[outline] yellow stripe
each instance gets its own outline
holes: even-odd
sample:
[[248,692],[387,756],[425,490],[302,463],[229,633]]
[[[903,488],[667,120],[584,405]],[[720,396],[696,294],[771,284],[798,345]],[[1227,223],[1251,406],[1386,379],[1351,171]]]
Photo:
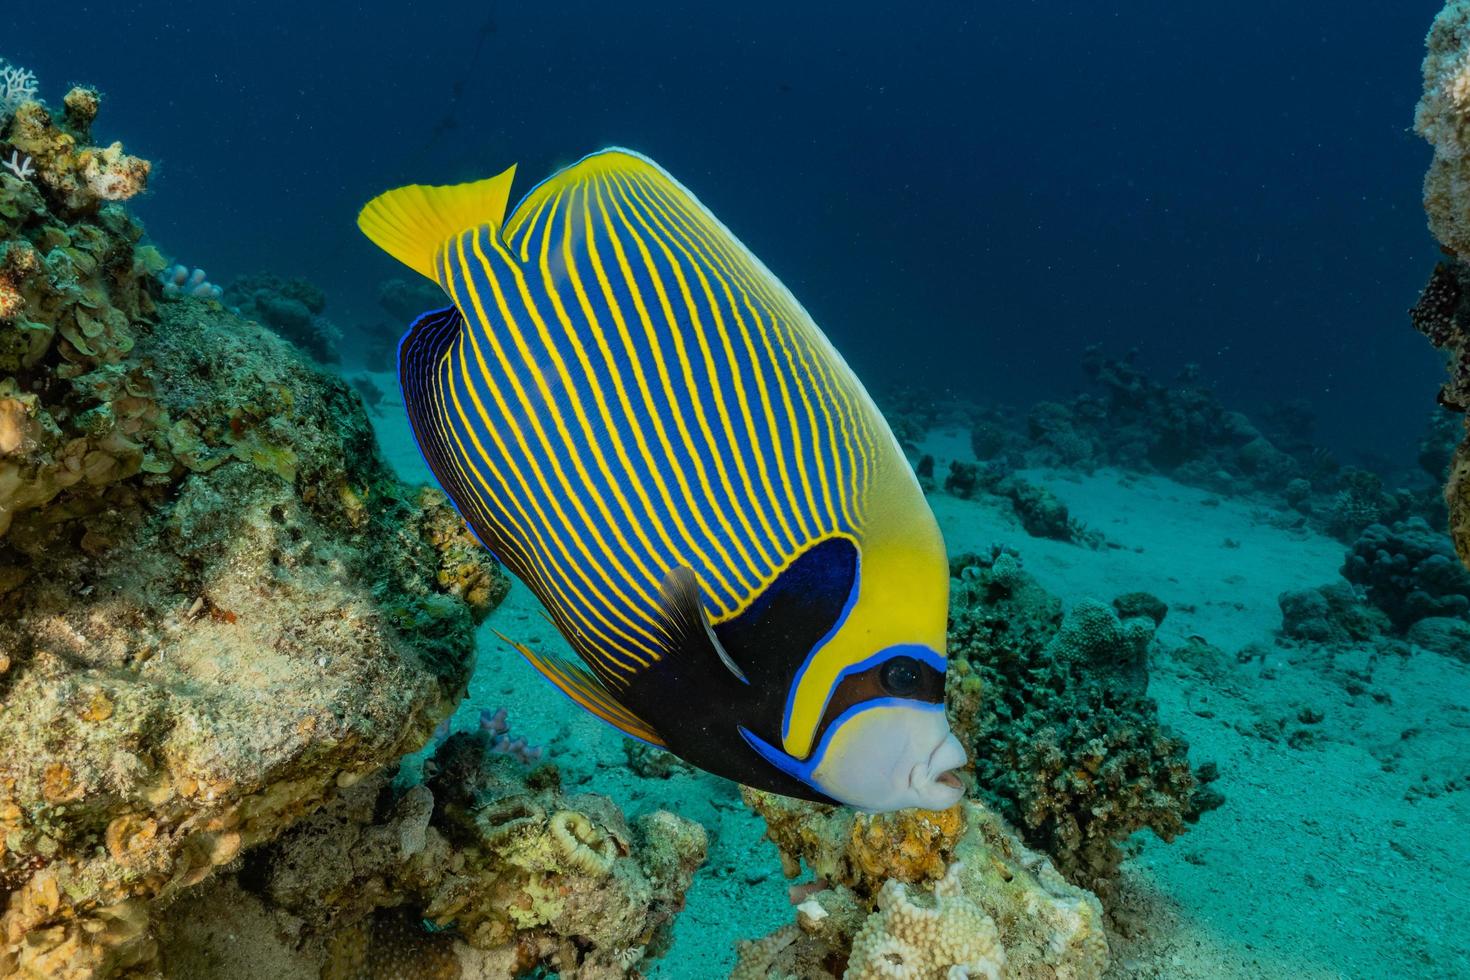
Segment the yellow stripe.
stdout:
[[[451,353],[446,352],[436,373],[436,402],[440,410],[442,432],[452,439],[459,452],[449,455],[466,489],[473,492],[479,504],[477,515],[496,530],[500,539],[496,544],[510,554],[501,554],[503,558],[518,565],[517,571],[543,602],[566,636],[571,637],[579,631],[573,627],[565,595],[559,588],[553,588],[554,579],[550,576],[543,556],[527,550],[523,542],[527,537],[517,524],[517,533],[512,533],[504,523],[495,517],[496,512],[510,517],[510,512],[477,468],[473,468],[473,477],[464,467],[472,458],[446,414],[451,401],[467,432],[474,435],[454,387],[449,385],[449,399],[444,398],[442,375],[452,370]],[[462,348],[463,337],[455,341],[456,348]],[[481,446],[480,457],[488,460]],[[504,482],[496,469],[496,478]],[[487,493],[493,503],[486,499]]]
[[[676,229],[658,217],[664,212],[648,198],[639,196],[638,200],[652,213],[657,212],[654,219],[664,237],[678,248],[699,281],[714,320],[714,325],[733,379],[736,396],[744,424],[746,438],[743,444],[737,436],[721,399],[721,412],[730,451],[734,454],[747,497],[757,514],[768,540],[778,555],[795,543],[776,498],[765,456],[758,438],[741,369],[722,310],[703,268],[705,263],[689,250],[695,246]],[[747,452],[753,452],[757,470],[766,496],[757,496],[746,460]],[[783,546],[768,516],[773,510],[783,524],[789,541]],[[725,297],[734,312],[735,304],[728,285],[721,280]],[[713,375],[716,371],[706,345],[705,352],[708,371]],[[633,193],[633,182],[624,182],[625,194]],[[769,562],[773,560],[763,547],[763,559]],[[759,364],[751,364],[752,369],[759,375]],[[711,269],[711,274],[719,279],[718,271]],[[745,333],[744,323],[739,324],[743,337]],[[754,352],[752,347],[748,352],[753,359]],[[700,328],[696,313],[695,326]]]
[[[626,320],[616,302],[599,257],[594,259],[594,268],[603,287],[608,306],[613,313],[629,357],[645,403],[666,457],[693,515],[708,540],[716,538],[704,518],[700,506],[676,457],[665,426],[652,401],[646,374],[641,367],[628,332]],[[602,184],[594,182],[598,189],[598,210],[619,267],[646,335],[649,339],[661,382],[667,391],[668,373],[653,334],[652,322],[634,281],[631,268],[602,196]],[[743,581],[737,589],[724,574],[725,569],[735,570],[733,563],[721,547],[723,563],[713,561],[685,526],[676,510],[670,509],[670,516],[699,560],[698,564],[689,561],[691,567],[712,573],[729,595],[745,595],[751,584]],[[674,402],[676,420],[687,445],[690,437]],[[663,472],[649,459],[651,470],[661,478]],[[707,476],[701,473],[701,480],[707,488]],[[695,454],[696,467],[702,469]],[[726,605],[722,599],[718,603],[721,608]],[[589,249],[594,238],[589,236]]]
[[[569,317],[562,321],[585,372],[589,389],[593,392],[605,430],[611,437],[616,455],[623,468],[621,479],[613,479],[609,471],[609,483],[629,517],[635,532],[652,553],[657,553],[643,530],[644,524],[651,524],[668,553],[675,556],[683,555],[661,517],[661,513],[671,513],[674,505],[671,493],[654,461],[607,337],[585,288],[572,249],[572,239],[569,228],[562,240],[563,262],[583,316],[609,374],[619,403],[645,464],[641,469],[634,465],[622,435],[622,425],[613,419],[603,388],[596,377],[589,358]],[[581,182],[585,205],[581,208],[584,224],[584,239],[593,250],[590,207],[587,203],[585,182]],[[643,508],[640,520],[621,490],[624,479],[632,486]],[[665,509],[655,507],[642,478],[643,473],[652,476]],[[549,293],[561,310],[559,298],[549,279],[550,271],[543,269]]]
[[[793,385],[806,408],[809,420],[815,431],[815,416],[811,409],[792,356],[780,331],[775,329],[776,319],[774,311],[766,309],[766,324],[757,313],[757,322],[781,392],[784,407],[792,436],[799,481],[807,503],[807,510],[794,504],[793,509],[802,525],[804,535],[809,541],[821,537],[826,529],[821,524],[805,461],[806,452],[799,434],[801,430],[790,389]],[[781,366],[771,342],[773,335],[785,358],[785,369]]]
[[[696,226],[686,225],[692,240],[697,238],[718,272],[722,268],[731,277],[719,276],[727,294],[732,285],[738,292],[759,336],[765,357],[761,358],[756,352],[749,325],[732,301],[732,306],[742,331],[743,339],[756,370],[757,383],[777,465],[778,483],[785,490],[788,506],[776,508],[784,529],[790,537],[792,550],[800,550],[816,537],[800,507],[796,493],[797,482],[792,478],[787,465],[782,435],[782,426],[778,421],[764,368],[768,366],[774,370],[787,418],[787,430],[794,441],[797,437],[798,429],[783,374],[778,365],[774,349],[759,310],[743,283],[745,278],[738,270],[726,263],[708,237]],[[649,191],[663,200],[670,211],[678,206],[664,197],[660,189],[650,185]],[[799,532],[793,530],[787,518],[788,514],[801,525]],[[687,222],[688,214],[680,210]]]
[[[557,589],[569,588],[588,612],[582,614],[569,602],[570,612],[586,631],[590,631],[614,648],[620,646],[598,627],[599,620],[613,633],[622,637],[637,650],[644,647],[595,611],[562,562],[569,554],[534,495],[526,495],[539,520],[532,520],[519,496],[511,493],[523,527],[536,540],[541,554],[558,567]],[[459,377],[467,383],[467,390],[478,415],[495,442],[501,458],[507,461],[517,484],[523,488],[529,487],[500,435],[501,426],[493,421],[480,398],[473,380],[475,376],[464,357],[464,343],[460,347],[461,363]],[[454,258],[469,292],[479,324],[488,326],[485,310],[471,277],[462,237],[454,246]],[[465,427],[482,459],[495,471],[498,479],[510,490],[511,484],[501,476],[494,460],[479,442],[473,425],[465,418]],[[474,352],[480,376],[488,383],[490,375],[476,336],[477,331],[471,328],[464,331]],[[504,419],[510,419],[508,408],[497,387],[491,386],[491,392]],[[451,276],[447,276],[451,294],[460,308],[466,308]],[[555,540],[555,548],[549,547],[542,531],[544,527]],[[645,661],[626,648],[623,652],[646,665]],[[580,578],[590,586],[592,581],[582,572]],[[601,648],[595,653],[611,655],[610,651]],[[622,670],[632,669],[628,664],[617,664]],[[517,430],[515,434],[524,449],[524,442]],[[590,648],[583,653],[594,653]]]
[[[711,248],[719,251],[732,271],[749,282],[774,319],[784,324],[795,340],[798,336],[804,349],[812,351],[813,362],[822,367],[824,383],[831,403],[848,422],[856,444],[855,460],[865,471],[861,483],[866,486],[872,476],[872,438],[866,417],[870,414],[859,407],[871,405],[864,393],[860,398],[854,390],[861,391],[861,386],[834,349],[784,287],[736,242],[719,228],[711,225],[712,219],[706,214],[686,206],[683,201],[664,195],[670,207],[678,210],[691,223],[704,230],[703,236]],[[838,375],[839,367],[848,380],[844,383]],[[854,487],[855,496],[862,497]]]
[[[588,613],[648,656],[647,660],[630,650],[626,652],[645,667],[656,655],[659,640],[651,631],[621,614],[617,603],[609,600],[600,586],[608,585],[627,607],[632,605],[601,560],[610,550],[594,528],[601,551],[589,547],[566,512],[558,494],[554,492],[519,423],[507,425],[530,466],[536,483],[529,482],[512,455],[506,457],[514,476],[563,557],[576,568],[590,593],[612,610],[615,618],[648,641],[643,645],[604,613],[594,609],[586,593],[573,582],[568,584],[587,607]],[[545,381],[529,356],[519,323],[512,314],[491,263],[481,249],[478,234],[472,232],[457,241],[457,255],[484,334],[553,469],[580,516],[592,527],[592,523],[565,473],[516,370],[485,313],[464,246],[464,237],[470,237],[472,249],[491,289],[503,327],[511,336],[522,360],[533,375],[543,396],[549,400]],[[467,330],[483,378],[489,381],[489,369],[479,342],[480,330]],[[491,389],[505,421],[515,418],[497,389]],[[560,524],[551,524],[540,501],[549,502]],[[583,571],[584,563],[597,574],[590,575]],[[572,537],[570,549],[561,532]],[[487,417],[484,424],[493,425]]]
[[[598,565],[615,595],[651,627],[658,628],[660,620],[649,613],[659,607],[657,602],[638,579],[621,561],[619,556],[625,554],[634,559],[646,583],[653,586],[658,580],[637,555],[614,519],[602,495],[580,492],[569,482],[558,453],[552,449],[538,413],[531,412],[513,369],[507,363],[506,368],[512,379],[565,492],[601,549],[596,558],[607,558],[613,564],[617,578]],[[535,323],[540,341],[550,354],[558,375],[560,389],[567,393],[590,445],[596,448],[576,386],[572,384],[560,350],[551,339],[549,326],[536,307],[520,268],[492,237],[493,245],[512,273],[523,305]],[[550,387],[525,342],[517,323],[512,318],[509,323],[519,354],[547,406],[556,405]],[[553,421],[584,488],[592,482],[560,411],[552,411]],[[592,497],[602,516],[614,532],[619,548],[612,547],[591,517],[583,503],[583,497]],[[503,315],[511,317],[487,260],[486,269]],[[546,259],[550,236],[543,236],[540,260],[543,273],[549,275]],[[627,582],[644,601],[637,605],[619,586],[619,582]],[[573,527],[571,532],[581,553],[591,554]],[[485,260],[477,240],[474,249]],[[550,295],[555,298],[555,291],[548,289]],[[558,307],[557,315],[565,317]],[[558,514],[564,516],[558,504]]]
[[[756,502],[735,434],[698,308],[683,271],[666,242],[666,236],[658,234],[643,219],[624,190],[610,179],[608,185],[629,208],[637,222],[663,254],[674,276],[700,350],[720,421],[728,439],[724,446],[716,443],[687,352],[687,345],[661,276],[647,251],[643,237],[630,228],[655,287],[680,363],[699,427],[714,460],[725,499],[736,514],[744,534],[737,533],[723,513],[716,513],[754,578],[761,580],[761,572],[775,561],[758,538],[748,512]],[[737,456],[749,506],[742,505],[736,495],[724,457],[731,453]],[[745,546],[747,540],[761,551],[759,566]],[[627,224],[627,218],[620,204],[617,208]],[[713,494],[705,485],[706,494]],[[759,513],[765,508],[755,507]],[[711,504],[717,500],[711,495]]]

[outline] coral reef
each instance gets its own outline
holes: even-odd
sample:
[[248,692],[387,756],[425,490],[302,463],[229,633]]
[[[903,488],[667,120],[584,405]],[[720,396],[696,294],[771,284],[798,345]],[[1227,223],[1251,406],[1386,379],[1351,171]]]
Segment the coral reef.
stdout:
[[14,153],[28,159],[36,181],[53,211],[69,220],[95,213],[101,204],[129,199],[145,190],[152,165],[147,161],[124,153],[120,142],[104,147],[90,146],[90,127],[101,102],[95,90],[77,87],[65,95],[63,121],[58,125],[51,113],[40,101],[25,101],[17,107],[0,133],[0,140]]
[[1426,40],[1427,52],[1422,66],[1424,90],[1415,112],[1415,131],[1433,146],[1434,156],[1424,182],[1423,200],[1431,232],[1454,255],[1470,254],[1470,197],[1465,189],[1470,185],[1470,99],[1470,4],[1460,0],[1450,0],[1436,17]]
[[1376,524],[1368,527],[1352,546],[1340,571],[1347,580],[1362,587],[1368,600],[1386,614],[1396,629],[1404,631],[1419,620],[1432,617],[1467,617],[1470,613],[1470,572],[1456,560],[1451,540],[1417,517],[1388,526]]
[[1327,644],[1371,643],[1391,630],[1391,622],[1384,612],[1362,600],[1349,584],[1343,581],[1315,588],[1285,592],[1278,599],[1283,615],[1282,633],[1291,639]]
[[[281,978],[360,975],[407,976],[439,967],[438,975],[512,979],[542,965],[581,979],[624,977],[633,965],[667,946],[671,922],[708,847],[702,827],[658,810],[629,823],[606,797],[562,794],[554,766],[529,771],[495,748],[490,731],[454,734],[434,752],[425,782],[391,791],[386,770],[353,787],[270,845],[246,855],[237,875],[214,886],[210,904],[239,909],[228,928],[278,965],[270,975]],[[188,902],[175,908],[166,921],[163,955],[176,975],[201,975],[220,938],[215,909]]]
[[285,279],[272,273],[236,277],[224,290],[224,302],[244,316],[258,321],[295,344],[320,363],[335,364],[340,360],[341,331],[323,315],[327,304],[326,295],[315,285],[300,277]]
[[[1438,398],[1441,405],[1464,414],[1470,406],[1470,320],[1470,309],[1466,308],[1470,270],[1462,260],[1455,259],[1438,264],[1411,314],[1412,323],[1446,356],[1449,378],[1441,389]],[[1470,418],[1465,418],[1462,431],[1464,436],[1453,456],[1444,466],[1446,483],[1445,500],[1448,506],[1449,527],[1455,549],[1465,566],[1470,568]],[[1440,464],[1439,454],[1435,451],[1430,458],[1431,463]]]
[[1100,393],[1079,395],[1071,404],[1042,403],[1033,408],[1028,424],[1033,442],[1057,463],[1086,467],[1113,465],[1166,472],[1186,481],[1222,488],[1283,485],[1299,474],[1296,462],[1271,444],[1242,414],[1224,409],[1213,390],[1201,382],[1197,366],[1188,366],[1168,386],[1150,379],[1136,363],[1133,353],[1123,360],[1110,358],[1094,347],[1083,358],[1083,372]]
[[[35,183],[0,172],[0,537],[20,513],[45,506],[62,496],[73,508],[103,496],[108,486],[140,473],[166,473],[174,464],[167,443],[167,425],[149,378],[137,370],[133,351],[140,325],[153,313],[151,276],[163,262],[154,250],[135,247],[142,230],[117,207],[74,210],[69,192],[57,189],[75,163],[76,154],[44,158]],[[38,103],[23,104],[15,125],[25,118],[33,126],[45,126],[39,141],[75,147],[76,135],[55,127]]]
[[1445,496],[1449,509],[1449,526],[1455,548],[1465,566],[1470,569],[1470,429],[1467,429],[1467,436],[1451,465]]
[[1071,516],[1065,504],[1050,491],[998,466],[952,461],[944,483],[944,491],[964,499],[971,499],[984,493],[1005,498],[1025,531],[1030,535],[1075,543],[1095,544],[1100,537]]
[[1096,897],[1064,880],[1044,857],[1023,845],[999,817],[978,803],[965,801],[942,813],[920,812],[870,816],[744,790],[745,801],[764,818],[788,876],[796,877],[804,862],[820,879],[797,908],[796,922],[761,940],[741,944],[734,980],[764,980],[796,976],[808,980],[972,977],[1045,978],[1102,976],[1109,961],[1102,911]]
[[[1464,413],[1470,406],[1470,331],[1464,308],[1468,272],[1463,259],[1470,235],[1470,158],[1466,153],[1470,122],[1470,2],[1450,0],[1436,17],[1426,41],[1427,49],[1423,66],[1424,94],[1416,109],[1415,130],[1434,147],[1434,155],[1424,183],[1424,204],[1431,231],[1453,257],[1437,266],[1410,316],[1414,324],[1446,358],[1449,377],[1438,397],[1441,404]],[[1465,435],[1449,469],[1445,495],[1452,541],[1463,564],[1470,568],[1470,422],[1467,418]]]
[[461,545],[467,534],[443,496],[398,485],[381,460],[361,405],[343,383],[317,370],[274,335],[199,298],[161,299],[162,256],[137,244],[141,231],[124,211],[85,189],[84,136],[76,127],[96,106],[74,93],[60,127],[34,101],[22,104],[5,136],[28,126],[39,174],[33,183],[0,173],[0,603],[0,850],[0,976],[93,977],[156,967],[159,911],[356,780],[422,744],[463,693],[473,658],[473,626],[500,594],[504,577],[482,551]]
[[1061,603],[1028,575],[1012,552],[955,558],[949,634],[949,706],[952,725],[973,758],[980,792],[1070,879],[1105,894],[1123,856],[1119,845],[1137,830],[1148,829],[1170,841],[1221,799],[1189,765],[1186,743],[1160,724],[1155,703],[1147,697],[1147,649],[1155,634],[1157,606],[1120,596],[1119,608],[1139,613],[1122,618],[1108,605],[1083,599],[1064,615]]

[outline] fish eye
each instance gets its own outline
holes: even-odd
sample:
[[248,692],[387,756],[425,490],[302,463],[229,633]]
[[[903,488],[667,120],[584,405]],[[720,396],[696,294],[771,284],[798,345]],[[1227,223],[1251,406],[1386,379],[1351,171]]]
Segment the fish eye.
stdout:
[[916,693],[920,686],[922,676],[919,662],[911,657],[900,655],[888,660],[880,670],[879,680],[886,692],[892,695],[902,697],[910,696]]

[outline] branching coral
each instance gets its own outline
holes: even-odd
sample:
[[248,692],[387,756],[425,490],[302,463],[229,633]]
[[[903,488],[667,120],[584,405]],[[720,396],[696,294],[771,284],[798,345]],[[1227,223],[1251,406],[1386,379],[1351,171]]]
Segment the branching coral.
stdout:
[[[810,980],[829,978],[912,978],[940,980],[957,977],[1082,978],[1101,976],[1109,962],[1101,908],[1094,896],[1066,882],[1045,858],[1024,846],[993,812],[969,800],[942,814],[914,814],[889,827],[887,850],[902,850],[891,842],[914,837],[932,857],[922,868],[888,870],[863,856],[865,833],[856,825],[874,818],[746,790],[744,799],[764,818],[788,875],[795,877],[804,863],[819,876],[819,887],[797,909],[796,922],[761,941],[743,944],[733,978],[744,980],[797,976]],[[936,836],[923,823],[942,820],[946,828]]]
[[981,792],[1068,876],[1092,889],[1107,888],[1121,861],[1120,843],[1139,829],[1150,829],[1167,841],[1183,831],[1216,798],[1204,792],[1187,759],[1187,744],[1160,725],[1155,704],[1147,696],[1146,652],[1156,625],[1148,614],[1120,619],[1111,607],[1084,599],[1064,616],[1059,602],[1024,572],[1013,555],[971,556],[951,589],[949,706],[953,728],[970,751]]
[[0,123],[2,123],[26,102],[34,101],[38,98],[39,86],[35,74],[27,69],[13,65],[0,58]]

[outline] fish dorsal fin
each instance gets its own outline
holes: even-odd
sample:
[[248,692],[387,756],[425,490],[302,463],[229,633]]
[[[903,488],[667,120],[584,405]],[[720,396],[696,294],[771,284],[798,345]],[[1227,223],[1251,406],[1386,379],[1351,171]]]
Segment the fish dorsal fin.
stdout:
[[670,655],[687,657],[705,657],[713,655],[740,681],[748,684],[749,680],[720,642],[701,603],[697,579],[692,569],[686,565],[670,571],[660,584],[660,604],[663,615],[663,628],[668,638]]
[[654,728],[623,705],[614,693],[586,668],[563,657],[537,654],[526,646],[496,631],[498,637],[515,648],[534,668],[568,697],[586,710],[617,728],[625,734],[658,747],[665,747],[666,743]]
[[503,222],[515,171],[513,166],[499,174],[482,180],[452,185],[408,185],[382,193],[367,203],[358,215],[358,227],[375,244],[406,265],[430,279],[435,281],[435,256],[444,243],[464,230],[486,224],[498,226]]

